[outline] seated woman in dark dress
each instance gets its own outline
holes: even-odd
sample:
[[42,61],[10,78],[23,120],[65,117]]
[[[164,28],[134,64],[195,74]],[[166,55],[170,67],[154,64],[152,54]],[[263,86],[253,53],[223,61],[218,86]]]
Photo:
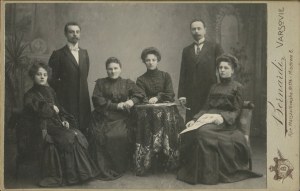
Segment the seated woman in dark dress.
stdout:
[[157,66],[161,59],[161,55],[157,48],[152,47],[148,47],[150,48],[147,48],[142,51],[141,58],[147,69],[147,70],[142,76],[138,77],[136,83],[138,87],[142,89],[145,93],[147,97],[147,102],[151,104],[166,102],[174,102],[174,98],[175,96],[173,88],[172,81],[170,75],[166,72],[165,72],[158,70]]
[[237,65],[237,59],[231,55],[227,54],[222,54],[217,60],[217,68],[220,79],[220,83],[215,84],[211,87],[207,102],[201,111],[195,115],[193,120],[187,123],[187,127],[191,126],[197,121],[208,123],[200,128],[181,134],[180,159],[180,168],[177,174],[178,179],[191,184],[195,184],[199,183],[206,184],[216,184],[220,182],[234,182],[253,177],[259,177],[260,175],[248,170],[249,149],[244,135],[237,129],[236,124],[238,118],[243,104],[242,89],[242,85],[236,81],[232,80],[232,76]]
[[[176,106],[173,105],[162,110],[156,110],[153,112],[147,112],[147,109],[143,110],[147,113],[147,119],[150,119],[150,121],[145,120],[145,126],[150,126],[151,131],[147,131],[147,135],[153,139],[153,143],[148,150],[150,150],[151,156],[156,166],[161,167],[160,170],[173,170],[177,168],[179,155],[178,148],[179,144],[178,133],[185,127],[183,118],[180,115]],[[143,50],[141,54],[141,58],[147,69],[147,71],[137,79],[136,83],[139,88],[142,89],[146,96],[143,103],[152,104],[174,102],[174,98],[175,96],[173,88],[171,76],[166,72],[158,70],[158,64],[161,59],[161,55],[158,49],[154,47],[150,47]],[[137,175],[143,175],[144,172],[137,172]],[[142,116],[144,112],[140,112]],[[150,163],[145,159],[146,163]],[[137,158],[143,158],[138,156],[137,156]],[[139,156],[139,153],[135,154]]]
[[23,125],[30,133],[32,135],[31,140],[34,148],[36,146],[42,149],[41,161],[42,167],[41,171],[42,173],[41,180],[38,185],[45,187],[61,186],[65,184],[69,185],[82,182],[92,178],[98,175],[98,170],[88,153],[88,144],[86,139],[82,133],[76,128],[76,123],[72,115],[68,114],[57,102],[56,95],[53,89],[49,87],[47,82],[49,71],[49,67],[45,64],[39,63],[34,65],[29,69],[29,74],[34,83],[33,87],[26,92],[24,96]]
[[144,95],[134,82],[129,79],[124,79],[120,77],[122,65],[118,59],[114,57],[110,57],[106,62],[106,68],[108,77],[99,79],[97,80],[92,97],[93,104],[95,109],[92,113],[91,127],[89,128],[90,134],[90,138],[89,138],[92,157],[101,171],[98,178],[104,180],[111,180],[119,178],[127,170],[132,154],[130,149],[133,149],[130,140],[131,123],[130,116],[130,109],[136,104],[140,102],[144,99]]

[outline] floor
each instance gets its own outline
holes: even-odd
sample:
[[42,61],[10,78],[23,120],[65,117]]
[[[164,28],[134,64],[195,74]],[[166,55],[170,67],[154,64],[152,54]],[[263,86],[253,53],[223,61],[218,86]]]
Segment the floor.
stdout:
[[[258,188],[266,188],[266,147],[265,140],[260,138],[252,138],[251,141],[253,152],[253,170],[264,175],[262,178],[254,178],[234,183],[230,183],[214,185],[193,185],[187,184],[176,179],[176,173],[162,173],[150,174],[145,177],[138,177],[133,174],[133,172],[129,172],[119,179],[112,181],[93,180],[84,184],[64,187],[67,189],[96,189],[145,189],[200,189],[204,188],[215,189],[221,189],[225,188],[229,189]],[[21,168],[21,172],[17,180],[14,175],[15,164],[14,160],[16,155],[15,143],[12,141],[14,137],[9,137],[8,133],[6,137],[5,150],[5,170],[4,178],[5,188],[9,189],[12,188],[38,188],[37,183],[38,175],[37,168],[33,168],[33,166],[27,167],[25,166]]]

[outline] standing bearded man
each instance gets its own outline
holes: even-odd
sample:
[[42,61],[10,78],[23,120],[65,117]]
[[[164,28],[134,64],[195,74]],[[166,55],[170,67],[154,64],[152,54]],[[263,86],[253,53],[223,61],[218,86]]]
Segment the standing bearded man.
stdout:
[[78,23],[74,22],[70,22],[65,25],[64,32],[65,36],[67,40],[67,44],[60,49],[53,52],[49,60],[49,65],[52,69],[52,79],[49,84],[56,90],[58,100],[63,107],[76,118],[79,126],[79,129],[85,132],[85,130],[88,126],[91,110],[89,94],[87,81],[87,77],[89,72],[89,58],[87,50],[83,49],[78,46],[78,41],[80,40],[80,36],[81,28]]

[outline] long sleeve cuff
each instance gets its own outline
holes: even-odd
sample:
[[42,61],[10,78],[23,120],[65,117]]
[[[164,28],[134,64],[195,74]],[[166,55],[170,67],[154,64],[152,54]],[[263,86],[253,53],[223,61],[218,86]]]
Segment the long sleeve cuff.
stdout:
[[162,97],[159,93],[156,97],[160,103],[161,100],[162,102]]
[[108,103],[108,109],[111,110],[117,110],[118,108],[118,103],[110,103],[112,102]]

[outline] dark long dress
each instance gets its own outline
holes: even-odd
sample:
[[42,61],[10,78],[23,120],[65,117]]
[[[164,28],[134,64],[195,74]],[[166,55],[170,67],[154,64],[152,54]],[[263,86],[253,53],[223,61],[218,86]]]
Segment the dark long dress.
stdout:
[[89,140],[91,147],[91,153],[94,160],[101,171],[99,179],[108,180],[112,180],[120,177],[127,170],[132,151],[129,149],[132,149],[130,138],[131,127],[130,112],[118,110],[117,107],[118,103],[128,101],[130,98],[135,104],[139,102],[144,98],[144,94],[139,89],[134,82],[128,79],[123,79],[120,77],[116,79],[112,79],[107,77],[108,78],[97,79],[92,98],[95,110],[92,113],[92,120],[90,130],[89,128],[90,136]]
[[261,176],[248,170],[249,149],[244,136],[236,126],[236,121],[239,116],[243,101],[241,94],[242,85],[237,82],[233,81],[230,79],[222,79],[222,83],[214,84],[212,87],[209,94],[208,99],[203,109],[199,113],[194,116],[195,120],[206,113],[215,114],[219,114],[223,117],[224,121],[221,125],[209,124],[203,126],[196,130],[191,131],[181,135],[180,158],[181,166],[176,177],[180,180],[193,184],[201,183],[206,184],[216,184],[220,182],[234,182],[253,177]]
[[[64,109],[58,105],[54,90],[50,87],[46,86],[34,85],[24,96],[24,107],[23,124],[27,130],[36,137],[31,136],[33,147],[38,147],[43,150],[40,153],[42,154],[41,167],[42,176],[39,185],[45,187],[60,186],[64,184],[75,184],[95,177],[98,173],[97,167],[96,167],[88,153],[88,143],[83,134],[78,129],[74,128],[77,124],[72,115],[66,113]],[[62,126],[61,122],[67,120],[70,124],[69,130]],[[42,140],[42,130],[47,130],[47,134],[44,140]],[[54,110],[52,105],[56,105],[59,109],[59,115]]]
[[[152,155],[156,154],[156,158],[152,161],[158,161],[162,164],[154,164],[157,166],[162,166],[161,171],[162,170],[171,170],[177,168],[179,155],[178,149],[179,143],[178,135],[185,127],[183,118],[180,115],[178,110],[175,105],[174,109],[165,109],[173,112],[167,114],[161,115],[162,110],[156,110],[159,112],[152,112],[153,116],[144,110],[147,114],[147,119],[140,123],[147,125],[150,130],[146,134],[150,140],[154,137],[158,137],[161,132],[162,142],[157,145],[156,141],[153,141],[153,145],[141,144],[145,147],[149,147],[148,149],[152,154]],[[146,102],[153,97],[157,97],[158,103],[167,102],[174,102],[174,98],[175,96],[172,83],[172,80],[169,74],[166,72],[157,69],[153,70],[147,70],[142,76],[138,77],[136,83],[139,88],[141,88],[146,95]],[[141,135],[146,136],[139,128],[136,132],[138,131],[137,140],[142,139],[146,139],[139,136]],[[139,156],[139,154],[144,155],[148,152],[139,152],[135,154],[138,159],[147,157]],[[159,149],[159,144],[161,144],[163,148],[159,153],[153,148],[158,147]],[[139,111],[141,112],[138,116],[143,116],[143,112]],[[163,166],[168,166],[169,169],[165,169]],[[137,148],[142,147],[138,143]],[[144,174],[141,172],[137,172],[137,174]],[[165,117],[164,115],[170,115],[169,117]]]
[[145,93],[147,97],[147,99],[149,99],[153,97],[157,97],[159,103],[160,102],[164,102],[166,101],[173,102],[175,94],[174,93],[172,82],[170,75],[166,72],[161,71],[157,69],[153,70],[149,70],[141,76],[137,78],[137,82],[136,83],[138,87],[142,89]]

